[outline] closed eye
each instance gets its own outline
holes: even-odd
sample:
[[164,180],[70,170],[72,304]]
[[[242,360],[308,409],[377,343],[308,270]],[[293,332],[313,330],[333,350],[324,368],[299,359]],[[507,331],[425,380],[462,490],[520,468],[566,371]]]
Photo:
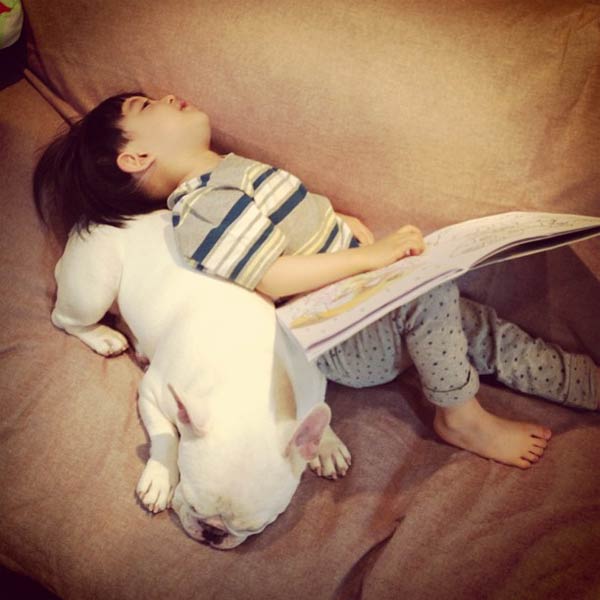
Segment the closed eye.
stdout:
[[148,99],[146,99],[143,104],[141,108],[142,111],[150,105],[150,100]]

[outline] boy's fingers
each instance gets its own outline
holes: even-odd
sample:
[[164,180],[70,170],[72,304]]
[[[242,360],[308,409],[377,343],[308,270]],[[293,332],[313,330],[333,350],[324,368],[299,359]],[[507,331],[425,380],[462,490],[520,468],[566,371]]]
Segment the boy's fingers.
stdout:
[[398,232],[403,233],[417,233],[417,234],[422,236],[422,232],[421,231],[418,227],[411,225],[405,225],[398,230]]
[[409,238],[405,239],[403,244],[401,246],[404,250],[404,256],[414,256],[422,254],[425,248],[424,240],[419,236],[414,236],[414,235]]

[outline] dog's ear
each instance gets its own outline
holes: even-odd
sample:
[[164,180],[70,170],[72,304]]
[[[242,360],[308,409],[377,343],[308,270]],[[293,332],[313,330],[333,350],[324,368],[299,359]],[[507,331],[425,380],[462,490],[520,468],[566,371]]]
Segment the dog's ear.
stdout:
[[286,456],[288,456],[293,452],[298,452],[304,461],[310,461],[316,457],[320,442],[325,429],[329,425],[331,418],[331,410],[325,403],[321,403],[312,409],[299,425],[290,441],[286,450]]
[[196,435],[201,437],[205,435],[206,431],[207,414],[198,415],[196,410],[191,416],[186,407],[185,401],[182,398],[175,390],[173,386],[170,383],[166,385],[176,401],[178,410],[177,415],[178,419],[182,424],[190,426]]

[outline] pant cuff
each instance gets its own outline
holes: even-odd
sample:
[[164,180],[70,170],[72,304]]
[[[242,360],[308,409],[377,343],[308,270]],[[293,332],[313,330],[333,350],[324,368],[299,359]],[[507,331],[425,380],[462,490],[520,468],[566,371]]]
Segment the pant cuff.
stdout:
[[438,406],[445,407],[459,405],[475,397],[479,389],[479,376],[476,370],[471,365],[465,384],[459,387],[446,390],[433,390],[422,385],[423,392],[427,400]]
[[564,405],[585,410],[599,410],[599,403],[596,376],[596,366],[592,359],[585,355],[573,354],[569,356],[569,363],[567,371],[567,381]]

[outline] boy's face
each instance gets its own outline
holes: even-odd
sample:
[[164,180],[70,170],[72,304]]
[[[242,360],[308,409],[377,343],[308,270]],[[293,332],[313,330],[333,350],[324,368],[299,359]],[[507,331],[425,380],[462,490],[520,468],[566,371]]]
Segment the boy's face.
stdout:
[[198,152],[208,149],[210,145],[210,123],[207,115],[195,107],[172,95],[168,95],[159,100],[155,100],[142,96],[133,96],[123,101],[121,126],[129,140],[127,150],[142,155],[150,155],[159,160],[171,162],[183,157],[188,158]]

